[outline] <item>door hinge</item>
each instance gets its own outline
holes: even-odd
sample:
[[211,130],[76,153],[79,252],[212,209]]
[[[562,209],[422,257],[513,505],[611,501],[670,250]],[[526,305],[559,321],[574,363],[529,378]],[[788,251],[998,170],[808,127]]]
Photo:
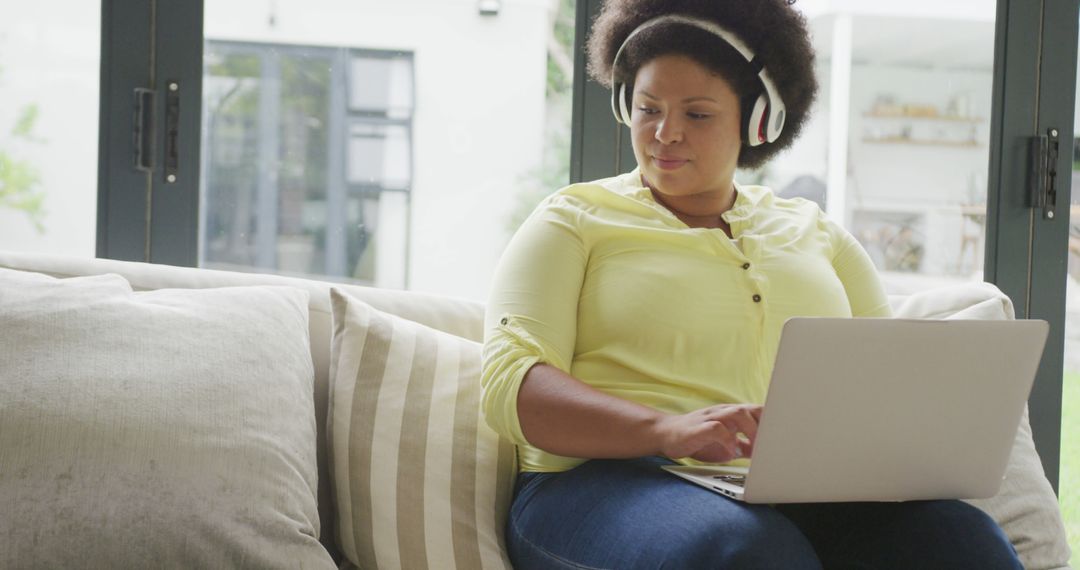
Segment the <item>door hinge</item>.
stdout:
[[138,171],[150,172],[154,171],[154,157],[155,153],[154,134],[154,103],[156,94],[154,90],[145,88],[134,88],[133,146],[133,167]]
[[1047,134],[1031,137],[1029,149],[1030,157],[1029,183],[1030,193],[1030,207],[1040,209],[1044,220],[1051,220],[1055,219],[1056,197],[1056,182],[1059,145],[1059,131],[1055,128],[1048,128]]

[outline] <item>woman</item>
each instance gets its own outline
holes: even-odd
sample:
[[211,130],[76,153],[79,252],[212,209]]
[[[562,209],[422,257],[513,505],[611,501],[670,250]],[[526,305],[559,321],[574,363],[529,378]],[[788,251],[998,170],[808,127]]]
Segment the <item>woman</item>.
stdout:
[[489,425],[518,444],[521,469],[506,535],[511,558],[517,568],[1020,568],[1014,551],[998,527],[984,513],[959,501],[765,506],[734,502],[665,473],[662,464],[740,462],[750,457],[782,322],[793,316],[889,316],[887,300],[870,260],[851,235],[833,223],[811,202],[777,199],[767,188],[739,185],[734,179],[736,167],[757,168],[795,139],[816,92],[812,52],[804,19],[783,0],[609,0],[594,24],[588,47],[592,77],[613,87],[615,116],[630,126],[638,168],[626,175],[565,188],[544,201],[517,232],[498,267],[486,320],[483,375],[484,409]]

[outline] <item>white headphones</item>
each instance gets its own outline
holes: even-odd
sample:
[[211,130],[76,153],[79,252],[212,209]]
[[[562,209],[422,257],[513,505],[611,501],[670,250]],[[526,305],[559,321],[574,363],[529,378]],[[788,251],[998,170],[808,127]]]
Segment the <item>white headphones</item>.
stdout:
[[738,36],[710,21],[682,15],[665,15],[644,22],[629,34],[616,53],[612,67],[612,110],[618,122],[627,125],[631,122],[632,93],[627,93],[626,82],[619,77],[619,61],[624,48],[635,35],[648,28],[665,23],[675,23],[687,25],[709,32],[723,40],[737,50],[756,71],[765,89],[757,98],[748,113],[744,111],[743,127],[746,141],[749,146],[758,146],[767,142],[772,143],[779,137],[785,122],[786,108],[775,85],[763,65],[755,60],[755,55]]

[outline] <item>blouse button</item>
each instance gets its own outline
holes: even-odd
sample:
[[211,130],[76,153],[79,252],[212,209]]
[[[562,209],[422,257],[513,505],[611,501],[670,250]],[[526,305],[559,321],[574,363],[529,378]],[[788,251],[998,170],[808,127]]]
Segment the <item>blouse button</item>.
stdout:
[[761,297],[759,294],[755,294],[752,298],[755,303],[760,302],[762,298]]
[[742,264],[742,269],[746,270],[750,268],[750,263],[748,262],[746,262]]
[[505,317],[503,317],[500,321],[501,324],[503,325],[507,325],[508,323],[508,319]]

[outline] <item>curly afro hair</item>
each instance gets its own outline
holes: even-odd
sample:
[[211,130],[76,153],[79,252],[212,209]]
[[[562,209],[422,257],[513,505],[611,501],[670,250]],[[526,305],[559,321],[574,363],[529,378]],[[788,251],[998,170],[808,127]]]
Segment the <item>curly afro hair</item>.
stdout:
[[[633,30],[646,21],[662,15],[678,14],[710,20],[739,36],[768,70],[786,106],[787,114],[785,126],[779,138],[773,143],[752,147],[744,143],[738,159],[740,168],[756,169],[794,142],[805,123],[819,87],[814,72],[814,55],[805,18],[789,5],[795,0],[607,0],[592,25],[586,47],[588,56],[587,71],[594,80],[609,88],[612,84],[613,61],[620,46]],[[653,26],[637,34],[624,49],[619,62],[619,77],[632,78],[626,82],[632,88],[632,79],[642,65],[659,56],[673,54],[688,56],[728,81],[740,99],[743,113],[747,112],[748,106],[764,89],[752,68],[736,50],[706,31],[676,23],[666,23]]]

